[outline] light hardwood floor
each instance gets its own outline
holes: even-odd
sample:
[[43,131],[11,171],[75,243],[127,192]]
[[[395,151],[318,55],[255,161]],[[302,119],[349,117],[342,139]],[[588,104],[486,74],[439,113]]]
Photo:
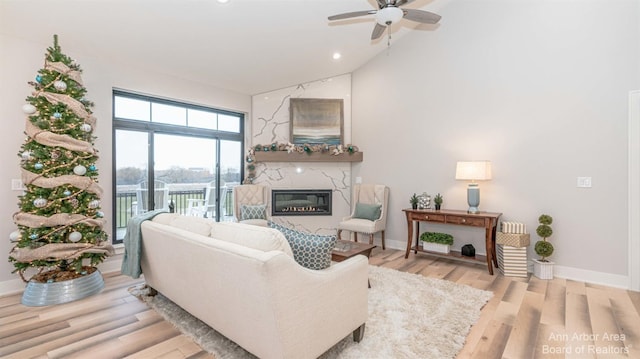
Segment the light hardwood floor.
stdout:
[[[420,254],[404,259],[404,251],[375,249],[370,259],[371,264],[455,282],[494,292],[494,296],[482,310],[480,319],[471,329],[465,345],[457,358],[640,358],[640,293],[557,278],[549,281],[540,280],[534,277],[526,278],[504,277],[497,272],[494,276],[489,275],[485,266],[451,261]],[[105,291],[97,295],[78,301],[56,306],[29,308],[20,304],[20,295],[0,297],[0,357],[7,358],[214,358],[184,336],[146,306],[128,293],[127,288],[142,281],[116,274],[105,274]]]

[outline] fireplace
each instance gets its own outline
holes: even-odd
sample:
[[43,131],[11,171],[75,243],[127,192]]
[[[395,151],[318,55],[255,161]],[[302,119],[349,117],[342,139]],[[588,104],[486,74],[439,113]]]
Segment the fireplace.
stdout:
[[321,215],[328,216],[332,214],[332,190],[316,189],[272,189],[272,216]]

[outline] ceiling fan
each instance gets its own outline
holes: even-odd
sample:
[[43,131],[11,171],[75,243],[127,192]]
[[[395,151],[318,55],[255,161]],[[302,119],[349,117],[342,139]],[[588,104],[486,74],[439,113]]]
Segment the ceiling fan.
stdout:
[[427,24],[435,24],[441,19],[440,15],[426,11],[414,9],[404,9],[399,7],[412,2],[415,0],[376,0],[380,10],[370,10],[351,12],[329,16],[327,20],[339,20],[368,15],[375,15],[376,23],[371,36],[371,40],[378,39],[390,25],[397,22],[403,18],[414,21]]

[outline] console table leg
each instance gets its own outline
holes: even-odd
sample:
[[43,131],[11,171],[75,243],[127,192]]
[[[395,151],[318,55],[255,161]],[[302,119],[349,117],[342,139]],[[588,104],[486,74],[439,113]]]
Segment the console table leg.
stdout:
[[493,264],[491,258],[491,257],[488,253],[487,258],[487,263],[488,271],[490,275],[493,275]]
[[492,254],[494,266],[497,268],[499,268],[496,251],[496,231],[497,225],[492,228],[491,238],[492,246]]
[[[405,259],[408,258],[411,248],[412,239],[413,235],[413,222],[410,218],[410,214],[408,213],[406,214],[407,218],[407,227],[408,233],[407,246],[405,255]],[[416,249],[416,253],[417,255],[417,251]]]
[[494,255],[492,236],[492,232],[491,228],[486,228],[485,239],[486,240],[485,245],[486,255],[488,270],[490,275],[493,275],[493,261],[495,260]]

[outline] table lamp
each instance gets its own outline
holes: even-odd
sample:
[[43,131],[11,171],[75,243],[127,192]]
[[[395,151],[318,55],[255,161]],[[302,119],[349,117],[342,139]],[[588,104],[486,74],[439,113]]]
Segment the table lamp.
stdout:
[[467,191],[467,197],[469,208],[467,213],[479,213],[478,207],[480,200],[478,183],[474,181],[489,180],[492,178],[491,163],[490,161],[457,161],[455,180],[470,180]]

